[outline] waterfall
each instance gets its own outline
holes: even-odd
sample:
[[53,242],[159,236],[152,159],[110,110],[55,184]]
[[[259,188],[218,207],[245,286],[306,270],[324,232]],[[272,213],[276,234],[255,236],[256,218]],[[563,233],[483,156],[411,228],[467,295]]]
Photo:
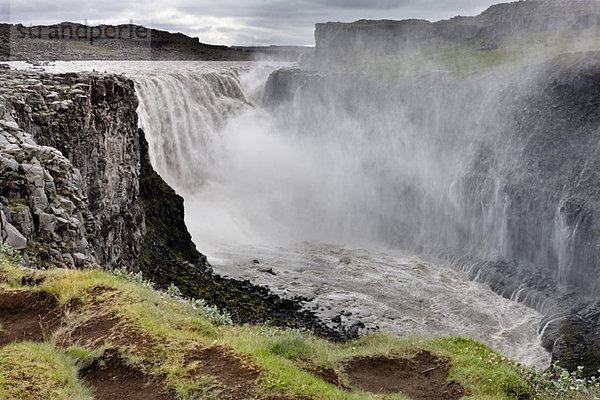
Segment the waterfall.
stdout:
[[[497,260],[515,253],[515,210],[521,209],[509,187],[516,168],[522,161],[522,138],[502,137],[511,127],[504,123],[508,109],[496,106],[501,88],[469,82],[462,86],[432,87],[424,95],[419,87],[383,88],[342,77],[324,78],[316,73],[292,86],[290,97],[272,101],[274,90],[268,76],[280,66],[191,63],[184,65],[155,64],[136,73],[131,64],[126,72],[134,81],[139,103],[139,123],[149,143],[151,160],[158,173],[185,198],[186,221],[197,247],[206,253],[216,272],[265,285],[281,295],[313,297],[322,308],[316,313],[329,322],[332,310],[352,310],[354,320],[406,335],[469,335],[489,344],[520,361],[545,366],[549,358],[537,333],[549,331],[564,315],[550,296],[523,285],[518,275]],[[278,276],[266,275],[247,263],[255,258],[275,270]],[[443,255],[456,270],[437,257],[428,262],[402,254]],[[547,314],[548,318],[518,303],[514,299]],[[476,281],[486,282],[500,297]],[[478,101],[464,102],[466,96],[476,97]],[[551,233],[547,244],[559,239]],[[503,279],[504,272],[515,278]],[[464,282],[465,275],[475,282]]]
[[[592,303],[585,302],[600,288],[595,270],[599,262],[596,175],[599,167],[596,113],[589,108],[587,84],[532,69],[529,74],[477,76],[454,80],[432,79],[388,84],[346,74],[325,75],[250,63],[76,63],[60,65],[63,71],[78,70],[90,71],[102,68],[129,76],[134,81],[139,102],[139,125],[146,134],[154,167],[185,199],[186,223],[199,249],[208,254],[215,271],[268,286],[280,294],[315,298],[319,316],[328,320],[327,308],[351,310],[357,319],[404,334],[451,335],[468,334],[517,358],[543,366],[548,360],[537,333],[544,333],[547,349],[557,342],[562,322],[577,308],[581,320],[595,315]],[[260,271],[264,263],[276,271],[275,276]],[[259,268],[251,261],[260,258]]]
[[153,75],[149,74],[136,77],[136,90],[141,101],[139,105],[140,127],[149,134],[148,139],[152,163],[162,175],[180,191],[184,193],[194,193],[205,183],[210,166],[216,162],[214,149],[217,132],[222,128],[228,117],[249,104],[240,85],[236,71],[227,71],[223,73],[205,73],[201,74],[185,73]]
[[[532,166],[532,156],[526,149],[537,139],[532,132],[518,126],[519,110],[511,101],[536,90],[533,79],[466,79],[459,83],[422,84],[382,88],[361,80],[282,71],[283,79],[267,82],[265,108],[261,98],[268,75],[274,68],[263,67],[255,69],[226,68],[208,73],[178,72],[134,76],[139,99],[140,126],[147,132],[153,164],[171,185],[188,197],[188,222],[203,246],[240,243],[295,243],[303,241],[366,245],[382,245],[435,254],[468,254],[479,259],[514,262],[541,269],[564,289],[574,281],[570,268],[577,226],[556,211],[567,192],[551,182],[539,183],[541,171]],[[290,96],[281,95],[291,84]]]
[[[362,318],[379,323],[371,314],[386,319],[384,325],[403,334],[414,334],[405,327],[429,325],[432,334],[459,334],[471,322],[468,333],[515,356],[532,349],[534,359],[544,360],[537,333],[544,333],[547,349],[559,342],[562,321],[573,317],[597,330],[597,310],[600,222],[598,112],[597,64],[587,59],[570,73],[540,65],[512,74],[503,72],[452,79],[424,77],[411,82],[384,82],[346,74],[325,75],[250,63],[57,63],[61,71],[105,69],[128,76],[134,81],[139,102],[138,117],[149,143],[152,163],[165,180],[186,198],[186,222],[199,249],[208,254],[216,271],[281,290],[282,294],[314,297],[319,304],[366,310]],[[277,276],[262,273],[251,261],[256,258],[276,269]],[[421,294],[426,288],[432,295],[423,314]],[[472,305],[467,319],[462,319],[463,303]],[[498,297],[476,282],[484,282]],[[523,308],[522,303],[544,315]]]
[[[166,180],[186,197],[186,222],[198,247],[210,255],[217,270],[258,283],[270,284],[240,260],[259,254],[278,268],[305,271],[306,258],[316,258],[314,250],[289,250],[301,243],[336,245],[370,249],[388,249],[447,261],[472,281],[482,282],[506,300],[523,304],[546,316],[513,322],[518,326],[536,325],[532,331],[549,335],[545,345],[552,346],[570,309],[585,308],[586,296],[596,293],[600,283],[593,272],[600,260],[594,239],[598,232],[593,204],[593,171],[597,169],[594,120],[570,118],[586,100],[556,93],[557,79],[533,69],[529,75],[500,75],[385,85],[349,75],[323,75],[295,70],[280,70],[269,75],[275,68],[224,69],[207,74],[167,72],[134,76],[138,91],[140,124],[149,138],[153,163]],[[298,294],[286,279],[284,292],[322,299],[320,287]],[[363,307],[388,307],[396,301],[378,294],[379,301]],[[490,330],[480,339],[493,344],[499,333]],[[521,348],[531,346],[531,336],[526,335]],[[364,264],[359,267],[364,274],[375,266]],[[300,276],[296,279],[320,280],[319,276]],[[435,287],[440,283],[430,277],[425,280]],[[454,332],[454,326],[445,326],[441,331]],[[394,321],[394,330],[405,333]],[[350,283],[338,282],[349,291]],[[358,282],[351,292],[361,291]],[[457,299],[443,298],[448,305]]]

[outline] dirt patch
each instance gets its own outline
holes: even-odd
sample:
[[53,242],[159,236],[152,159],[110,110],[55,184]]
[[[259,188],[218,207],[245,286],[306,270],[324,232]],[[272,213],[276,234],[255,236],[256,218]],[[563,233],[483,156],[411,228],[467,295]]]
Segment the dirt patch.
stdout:
[[60,326],[61,321],[62,311],[58,305],[57,301],[52,295],[42,292],[34,292],[23,290],[6,290],[0,288],[0,323],[2,326],[0,333],[0,347],[12,342],[27,341],[42,342],[49,338],[52,333]]
[[70,328],[62,332],[57,341],[58,345],[64,347],[75,344],[90,348],[96,348],[109,344],[112,348],[124,347],[134,351],[150,351],[159,344],[149,335],[132,327],[112,310],[105,305],[108,298],[118,295],[116,289],[105,287],[96,287],[85,292],[90,299],[85,303],[80,303],[74,308],[82,313],[72,314],[66,323]]
[[41,285],[46,279],[46,277],[37,275],[38,274],[33,273],[22,277],[21,282],[22,286],[28,286],[32,287]]
[[349,391],[349,389],[342,379],[334,369],[315,365],[311,365],[305,368],[307,371],[320,378],[324,381],[333,385],[343,390]]
[[85,347],[96,348],[104,345],[113,334],[116,327],[120,325],[120,320],[113,315],[99,314],[79,325],[74,327],[67,333],[63,337],[58,339],[58,344],[62,346],[66,346],[75,344],[80,345]]
[[73,312],[66,317],[65,321],[65,325],[69,329],[61,331],[56,344],[59,346],[66,347],[70,345],[78,345],[91,348],[96,348],[106,344],[108,338],[112,337],[122,322],[114,313],[102,307],[102,301],[97,297],[109,290],[105,288],[98,287],[89,290],[85,293],[89,296],[89,300],[85,301],[81,298],[75,298],[70,301],[69,306]]
[[421,351],[414,358],[410,359],[397,358],[381,356],[377,357],[359,357],[346,362],[345,371],[352,384],[363,390],[374,393],[402,393],[414,400],[451,400],[460,399],[464,394],[464,390],[459,384],[447,384],[448,372],[450,367],[447,361],[436,357],[428,352]]
[[221,346],[213,346],[215,347],[200,348],[185,355],[185,364],[190,367],[189,373],[193,376],[202,377],[214,377],[219,387],[222,391],[219,398],[227,398],[236,399],[245,398],[252,392],[256,382],[260,375],[260,369],[253,364],[252,362],[232,353],[229,349]]
[[164,387],[164,381],[149,376],[127,364],[120,356],[114,352],[110,352],[80,372],[82,378],[89,386],[94,388],[94,400],[171,400],[177,397],[173,394],[166,393]]

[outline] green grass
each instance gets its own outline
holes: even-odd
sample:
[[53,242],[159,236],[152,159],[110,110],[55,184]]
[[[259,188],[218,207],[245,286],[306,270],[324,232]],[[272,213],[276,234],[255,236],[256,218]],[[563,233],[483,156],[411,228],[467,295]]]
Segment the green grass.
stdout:
[[[177,392],[182,399],[218,398],[221,388],[216,377],[191,375],[192,366],[184,358],[199,348],[219,348],[258,368],[260,377],[254,388],[255,396],[283,395],[319,399],[407,399],[401,395],[374,395],[355,388],[347,392],[309,372],[316,367],[333,369],[347,386],[352,386],[344,373],[344,362],[356,356],[386,355],[410,358],[423,349],[449,360],[451,367],[449,380],[457,382],[465,388],[469,399],[495,399],[526,398],[531,392],[517,365],[484,345],[466,338],[402,338],[380,333],[344,344],[334,343],[316,337],[308,332],[269,326],[220,326],[213,323],[189,303],[153,290],[145,284],[118,277],[102,271],[49,270],[36,272],[48,277],[40,286],[26,289],[50,292],[64,305],[70,304],[77,298],[78,310],[66,316],[64,326],[52,336],[49,343],[9,345],[0,351],[0,398],[28,398],[84,399],[88,392],[77,376],[77,369],[89,365],[107,349],[114,349],[139,370],[165,379],[167,387]],[[100,315],[117,315],[123,322],[124,326],[136,339],[132,345],[109,341],[98,349],[72,345],[55,348],[52,343],[63,343],[73,328]],[[16,267],[0,254],[0,273],[7,288],[20,288],[21,277],[31,273]],[[105,288],[103,292],[89,290],[99,287]],[[41,397],[50,392],[55,397]]]
[[25,343],[11,344],[0,349],[0,398],[7,400],[13,399],[17,400],[82,400],[91,398],[91,391],[83,385],[77,376],[77,368],[73,360],[61,351],[49,344]]

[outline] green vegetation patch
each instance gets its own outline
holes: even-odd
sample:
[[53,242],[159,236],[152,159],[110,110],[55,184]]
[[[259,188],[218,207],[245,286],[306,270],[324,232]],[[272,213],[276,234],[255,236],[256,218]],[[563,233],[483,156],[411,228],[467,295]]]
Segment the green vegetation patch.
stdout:
[[72,359],[49,344],[27,343],[18,343],[5,346],[0,349],[0,398],[7,400],[82,400],[91,398],[90,390],[83,385],[77,376],[77,369]]
[[[402,393],[380,394],[369,393],[356,386],[346,371],[347,364],[358,359],[413,360],[425,351],[440,360],[447,372],[445,383],[460,385],[467,399],[596,399],[599,392],[597,381],[582,381],[574,374],[566,375],[560,368],[552,375],[524,368],[484,345],[468,338],[405,338],[379,333],[344,343],[336,343],[322,339],[307,331],[264,325],[230,325],[218,310],[207,311],[206,305],[183,298],[175,286],[159,292],[140,273],[66,270],[37,271],[36,275],[46,278],[38,287],[20,287],[20,278],[32,272],[19,268],[0,251],[0,275],[4,277],[4,289],[17,287],[21,290],[43,291],[55,295],[65,310],[61,327],[51,335],[50,343],[22,343],[10,344],[0,349],[0,399],[89,399],[90,391],[78,377],[78,371],[101,366],[108,355],[124,360],[128,366],[159,385],[164,393],[172,393],[180,399],[222,399],[253,398],[308,399],[389,400],[408,399]],[[77,312],[71,312],[73,305],[77,306]]]

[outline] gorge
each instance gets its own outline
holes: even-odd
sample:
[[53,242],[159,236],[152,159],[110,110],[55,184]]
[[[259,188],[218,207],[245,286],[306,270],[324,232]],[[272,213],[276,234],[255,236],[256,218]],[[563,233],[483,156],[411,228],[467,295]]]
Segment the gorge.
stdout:
[[[567,367],[583,365],[590,374],[600,366],[598,249],[600,56],[586,45],[599,25],[593,8],[582,21],[576,11],[538,24],[506,23],[517,7],[536,7],[554,2],[531,2],[495,8],[480,17],[434,25],[412,21],[393,28],[381,23],[318,26],[316,55],[299,65],[242,63],[58,62],[44,72],[2,72],[2,226],[3,236],[38,265],[132,267],[165,286],[174,282],[186,295],[197,296],[232,311],[238,322],[266,320],[314,330],[341,339],[378,327],[405,334],[474,335],[525,362],[541,365],[550,361],[542,346]],[[533,33],[520,27],[535,27],[535,34],[568,30],[575,48],[543,48],[544,57],[491,65],[488,57]],[[462,59],[439,59],[429,54],[438,39],[468,44],[452,50]],[[252,284],[267,285],[278,295],[306,300],[305,309]],[[212,275],[210,263],[216,272],[241,279],[236,281]],[[359,68],[349,68],[359,56],[368,60]],[[242,308],[230,305],[241,297]],[[596,2],[577,2],[591,8]]]

